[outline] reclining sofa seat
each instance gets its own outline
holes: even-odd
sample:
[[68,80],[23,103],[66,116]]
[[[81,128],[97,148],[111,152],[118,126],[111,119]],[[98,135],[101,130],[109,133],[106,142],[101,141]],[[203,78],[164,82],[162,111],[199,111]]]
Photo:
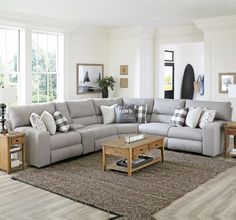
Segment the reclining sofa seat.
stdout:
[[[96,151],[101,149],[101,143],[112,138],[129,134],[143,133],[161,135],[166,137],[166,147],[171,149],[182,150],[199,153],[210,156],[215,156],[223,151],[223,135],[222,126],[225,121],[231,120],[231,104],[228,102],[210,102],[186,100],[181,100],[155,99],[149,98],[145,99],[135,98],[115,98],[111,99],[89,99],[73,101],[68,101],[60,103],[55,103],[37,104],[13,107],[9,108],[9,116],[13,123],[14,128],[18,131],[26,133],[26,156],[28,164],[38,167],[40,167],[65,159]],[[129,104],[142,105],[147,104],[148,108],[147,113],[147,124],[129,123],[104,125],[102,114],[100,108],[101,105],[109,106],[115,104]],[[198,128],[180,127],[170,127],[169,122],[177,106],[186,107],[206,107],[217,110],[215,122],[209,124],[202,129]],[[47,132],[34,129],[31,127],[29,119],[32,111],[40,115],[45,110],[52,114],[56,111],[60,111],[67,119],[70,124],[70,130],[67,134],[58,132],[54,135],[51,135]]]

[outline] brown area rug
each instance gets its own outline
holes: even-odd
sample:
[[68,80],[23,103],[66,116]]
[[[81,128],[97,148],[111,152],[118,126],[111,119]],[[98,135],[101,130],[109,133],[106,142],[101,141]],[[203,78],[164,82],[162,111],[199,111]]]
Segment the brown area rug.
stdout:
[[124,173],[113,171],[109,171],[103,172],[101,168],[101,152],[93,154],[72,160],[60,163],[41,169],[28,169],[14,176],[13,179],[15,179],[63,196],[71,199],[118,215],[118,219],[152,219],[151,216],[159,210],[165,207],[178,198],[191,191],[200,185],[214,177],[219,173],[230,167],[236,165],[236,163],[227,161],[223,157],[211,158],[191,154],[165,151],[165,163],[160,163],[152,165],[134,173],[130,178]]

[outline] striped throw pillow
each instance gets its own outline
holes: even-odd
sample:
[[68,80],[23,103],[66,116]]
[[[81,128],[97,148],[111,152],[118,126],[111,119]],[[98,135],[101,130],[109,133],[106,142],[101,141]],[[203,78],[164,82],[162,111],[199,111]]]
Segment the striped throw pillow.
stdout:
[[138,123],[147,123],[147,103],[146,105],[134,106],[135,116]]
[[183,127],[185,123],[186,118],[188,111],[188,109],[184,108],[182,108],[178,106],[174,113],[174,114],[171,119],[170,122],[171,125],[177,127]]

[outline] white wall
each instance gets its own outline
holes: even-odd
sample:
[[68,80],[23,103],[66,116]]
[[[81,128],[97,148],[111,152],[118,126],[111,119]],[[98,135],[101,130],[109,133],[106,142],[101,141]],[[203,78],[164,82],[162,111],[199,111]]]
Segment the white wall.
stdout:
[[69,63],[68,74],[65,76],[69,78],[68,89],[67,87],[68,93],[68,99],[77,99],[89,97],[101,97],[101,93],[83,94],[78,95],[76,91],[76,63],[104,64],[104,75],[109,75],[107,66],[108,64],[108,33],[106,30],[94,28],[89,28],[81,27],[80,29],[74,32],[69,35]]

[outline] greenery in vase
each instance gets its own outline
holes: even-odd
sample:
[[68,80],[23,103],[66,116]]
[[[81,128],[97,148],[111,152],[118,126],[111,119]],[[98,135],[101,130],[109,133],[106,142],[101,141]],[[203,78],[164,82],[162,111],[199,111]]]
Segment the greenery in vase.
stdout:
[[113,91],[116,82],[115,81],[113,77],[111,76],[107,76],[101,79],[98,79],[97,82],[100,88],[101,87],[103,89],[108,89],[110,87]]

